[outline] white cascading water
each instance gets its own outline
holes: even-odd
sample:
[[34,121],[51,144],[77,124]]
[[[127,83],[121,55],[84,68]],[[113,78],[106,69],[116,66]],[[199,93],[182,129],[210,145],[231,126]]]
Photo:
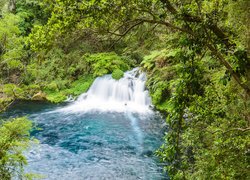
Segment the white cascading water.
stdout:
[[68,106],[62,109],[63,111],[72,112],[82,112],[98,110],[99,111],[112,111],[123,112],[127,111],[138,112],[142,113],[145,112],[150,112],[151,99],[150,99],[148,91],[145,88],[146,77],[145,73],[140,73],[138,68],[136,68],[123,74],[125,76],[119,80],[114,80],[110,75],[106,75],[102,77],[98,77],[94,82],[87,92],[79,96],[77,100]]

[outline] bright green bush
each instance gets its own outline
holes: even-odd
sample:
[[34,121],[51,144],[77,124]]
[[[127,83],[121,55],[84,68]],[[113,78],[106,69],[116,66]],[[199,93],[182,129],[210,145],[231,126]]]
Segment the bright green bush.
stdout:
[[67,90],[67,93],[70,95],[77,96],[87,91],[92,84],[94,80],[94,78],[90,75],[79,79],[79,80],[74,81],[71,86],[70,89]]
[[122,78],[124,74],[124,72],[122,70],[118,69],[114,70],[112,73],[112,77],[113,79],[118,80]]
[[83,56],[83,59],[90,64],[91,68],[91,72],[92,72],[94,76],[101,76],[107,74],[111,74],[114,70],[119,69],[123,71],[129,70],[130,66],[125,59],[112,52],[113,53],[103,53],[91,54],[87,54]]
[[83,77],[71,83],[72,84],[68,87],[69,88],[65,87],[59,90],[55,89],[54,90],[46,89],[45,90],[47,100],[54,103],[59,103],[65,101],[69,95],[77,96],[87,91],[91,85],[93,83],[94,79],[91,75],[86,75],[88,76],[83,76]]
[[66,94],[65,94],[62,92],[45,91],[46,95],[46,99],[51,102],[54,103],[59,103],[64,101],[64,99],[65,101],[67,97]]
[[16,87],[16,85],[14,84],[6,84],[3,86],[3,90],[2,91],[5,95],[10,96],[14,96],[14,90]]

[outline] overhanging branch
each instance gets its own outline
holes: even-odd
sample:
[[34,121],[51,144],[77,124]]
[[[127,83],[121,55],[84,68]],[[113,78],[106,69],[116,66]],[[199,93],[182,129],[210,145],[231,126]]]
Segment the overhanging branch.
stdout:
[[[135,27],[143,23],[143,21],[141,20],[137,22],[132,25],[128,28],[127,27],[126,32],[125,30],[122,34],[114,32],[107,32],[113,35],[119,36],[123,37],[124,36]],[[118,28],[116,29],[119,29],[121,28],[121,26]]]
[[[201,18],[202,17],[192,15],[187,13],[181,14],[179,14],[176,8],[171,4],[169,0],[161,0],[161,1],[165,6],[166,8],[172,15],[177,16],[178,19],[181,19],[187,22],[194,23],[201,23],[205,21]],[[216,24],[213,24],[205,26],[212,31],[225,45],[227,48],[234,47],[235,47],[235,44],[230,42],[228,37]]]

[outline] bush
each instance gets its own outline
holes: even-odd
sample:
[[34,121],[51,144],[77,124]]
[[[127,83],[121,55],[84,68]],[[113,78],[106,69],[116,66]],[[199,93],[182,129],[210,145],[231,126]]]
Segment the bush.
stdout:
[[47,89],[47,88],[44,90],[46,94],[46,99],[51,102],[55,103],[59,103],[62,102],[67,99],[67,96],[70,95],[77,96],[87,91],[92,84],[94,80],[93,76],[89,75],[87,75],[75,81],[71,84],[69,88],[64,87],[63,89],[53,90]]
[[32,128],[32,122],[27,119],[28,118],[22,117],[24,118],[18,118],[8,121],[4,121],[0,120],[0,175],[0,179],[5,180],[9,180],[17,176],[21,179],[25,176],[24,171],[24,167],[27,163],[26,157],[22,153],[29,147],[31,142],[30,137],[30,133],[29,133]]
[[103,75],[112,73],[114,70],[119,69],[123,71],[125,71],[129,69],[130,67],[131,66],[126,63],[128,62],[126,59],[119,56],[117,54],[112,52],[113,53],[103,53],[91,54],[84,55],[84,57],[85,61],[89,63],[91,67],[91,70],[94,76],[103,76]]
[[118,80],[122,78],[124,74],[124,72],[122,70],[118,69],[114,70],[112,73],[112,77],[113,79]]
[[77,96],[87,91],[92,84],[94,80],[94,78],[90,75],[88,76],[84,76],[84,77],[79,79],[79,80],[74,81],[71,86],[70,89],[66,90],[67,95],[70,95]]
[[66,100],[67,97],[66,94],[65,94],[62,92],[56,92],[46,91],[46,99],[51,102],[53,103],[57,103],[62,102],[65,100]]

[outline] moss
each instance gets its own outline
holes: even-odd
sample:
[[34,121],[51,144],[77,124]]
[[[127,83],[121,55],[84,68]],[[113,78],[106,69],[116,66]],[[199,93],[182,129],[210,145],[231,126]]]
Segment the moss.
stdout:
[[118,80],[122,78],[124,74],[124,72],[122,70],[118,69],[114,70],[112,73],[112,77],[113,79]]

